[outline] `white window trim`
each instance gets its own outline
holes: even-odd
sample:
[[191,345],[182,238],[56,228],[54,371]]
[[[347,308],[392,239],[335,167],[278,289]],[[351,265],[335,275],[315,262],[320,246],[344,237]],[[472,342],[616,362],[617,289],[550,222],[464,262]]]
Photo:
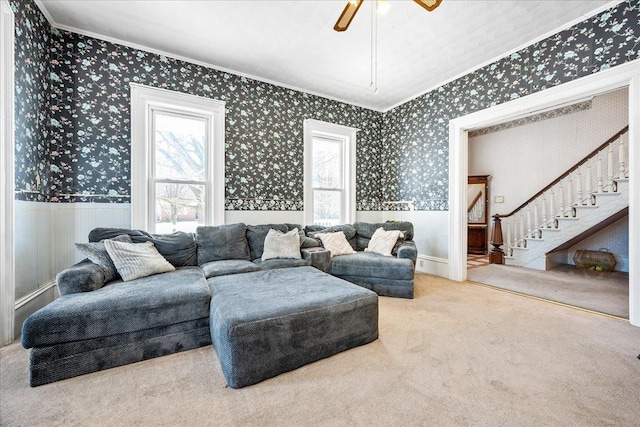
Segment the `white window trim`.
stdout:
[[211,201],[212,206],[207,206],[205,210],[205,224],[210,225],[224,224],[225,214],[224,202],[225,194],[225,139],[225,103],[222,101],[131,83],[131,220],[132,228],[149,230],[151,226],[148,202],[149,198],[149,171],[152,154],[149,149],[147,136],[150,129],[150,111],[152,107],[178,108],[199,114],[207,114],[212,116],[210,123],[211,146],[207,148],[207,153],[209,168],[207,180],[213,182],[205,199]]
[[314,134],[319,135],[324,135],[335,138],[336,137],[344,141],[343,163],[343,177],[346,181],[345,190],[344,223],[352,223],[355,221],[356,193],[356,155],[357,133],[358,129],[350,127],[312,119],[306,119],[304,122],[304,177],[303,181],[304,195],[304,224],[307,225],[313,224],[313,192],[312,181],[313,141]]
[[0,102],[0,137],[3,142],[0,152],[0,164],[3,169],[0,173],[0,239],[0,322],[2,326],[0,330],[0,347],[11,343],[14,337],[15,307],[15,265],[14,242],[14,190],[15,186],[14,169],[15,158],[14,151],[14,57],[14,17],[8,1],[2,0],[0,4],[1,35],[0,52],[0,85],[2,86]]

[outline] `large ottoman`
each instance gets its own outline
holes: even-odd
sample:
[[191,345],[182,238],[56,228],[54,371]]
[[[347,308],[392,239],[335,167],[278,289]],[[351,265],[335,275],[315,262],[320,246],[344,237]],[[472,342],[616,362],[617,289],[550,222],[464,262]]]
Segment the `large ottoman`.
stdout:
[[212,342],[219,358],[223,373],[229,386],[233,388],[239,388],[253,384],[354,347],[369,343],[378,338],[378,297],[376,293],[327,274],[312,267],[297,267],[216,277],[207,280],[212,294],[210,309],[210,327]]

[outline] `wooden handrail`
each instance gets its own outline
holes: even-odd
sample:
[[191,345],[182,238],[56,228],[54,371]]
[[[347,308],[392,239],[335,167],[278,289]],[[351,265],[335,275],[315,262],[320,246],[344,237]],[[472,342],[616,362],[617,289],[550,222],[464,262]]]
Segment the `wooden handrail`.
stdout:
[[628,131],[629,127],[627,125],[590,153],[549,184],[525,202],[508,214],[495,214],[494,216],[499,218],[510,217],[530,203],[559,182],[566,177],[579,166],[586,162],[590,158],[620,137],[622,135]]

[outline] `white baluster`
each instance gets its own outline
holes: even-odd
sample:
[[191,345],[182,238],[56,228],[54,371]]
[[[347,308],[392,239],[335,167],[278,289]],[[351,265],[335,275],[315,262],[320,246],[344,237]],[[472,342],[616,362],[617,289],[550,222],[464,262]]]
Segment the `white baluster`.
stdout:
[[597,174],[597,192],[602,194],[603,190],[603,182],[602,161],[602,153],[598,153],[597,166],[597,170],[596,168]]
[[513,233],[512,236],[512,247],[517,247],[517,217],[514,215],[512,218]]
[[518,246],[524,247],[524,241],[525,243],[524,236],[524,214],[521,210],[520,214],[519,229],[519,237],[520,245]]
[[[534,226],[534,230],[537,232],[540,227],[539,226],[539,218],[538,205],[537,202],[534,206],[534,220],[533,218]],[[538,237],[541,237],[539,234]]]
[[559,188],[559,208],[557,216],[559,217],[563,217],[565,216],[564,211],[565,213],[565,203],[564,188],[562,183],[560,183]]
[[593,204],[593,199],[592,195],[593,191],[592,182],[592,166],[590,161],[588,160],[587,168],[586,181],[586,189],[587,197],[589,197],[589,201],[588,204]]
[[609,192],[613,192],[615,187],[614,186],[614,181],[613,158],[613,142],[609,144],[608,154],[607,152],[608,184],[607,182]]
[[582,166],[579,166],[577,169],[576,188],[577,192],[578,202],[577,204],[581,206],[585,203],[583,201],[582,180],[582,174],[581,172]]
[[626,178],[625,167],[625,160],[624,141],[622,137],[620,137],[619,140],[619,156],[618,163],[619,161],[618,173],[618,177],[621,178]]
[[550,208],[549,206],[550,219],[552,219],[555,215],[555,193],[553,189],[552,190],[550,194]]
[[530,205],[527,209],[526,215],[527,221],[527,237],[533,237],[532,226],[531,209]]
[[547,214],[547,203],[546,194],[547,193],[543,194],[542,205],[542,227],[548,227],[548,226],[547,219],[548,221]]
[[506,225],[506,255],[511,257],[511,217],[510,217],[505,220]]
[[567,207],[571,210],[573,206],[574,202],[573,203],[574,197],[573,176],[572,174],[569,174],[569,179],[567,196],[568,198],[568,203]]

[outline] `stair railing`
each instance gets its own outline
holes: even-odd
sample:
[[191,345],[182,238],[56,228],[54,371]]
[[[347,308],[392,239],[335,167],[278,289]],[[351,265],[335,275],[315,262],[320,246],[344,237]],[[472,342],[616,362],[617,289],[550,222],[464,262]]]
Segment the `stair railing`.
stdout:
[[[491,242],[492,248],[490,259],[492,263],[503,263],[503,255],[512,256],[514,247],[526,248],[527,239],[542,239],[542,229],[558,229],[558,218],[576,218],[576,206],[595,206],[595,195],[599,193],[617,192],[616,180],[629,178],[628,159],[628,125],[614,135],[525,202],[508,214],[495,214]],[[506,243],[506,252],[500,247]],[[507,228],[504,234],[502,230],[503,225]],[[506,242],[502,240],[506,235]]]

